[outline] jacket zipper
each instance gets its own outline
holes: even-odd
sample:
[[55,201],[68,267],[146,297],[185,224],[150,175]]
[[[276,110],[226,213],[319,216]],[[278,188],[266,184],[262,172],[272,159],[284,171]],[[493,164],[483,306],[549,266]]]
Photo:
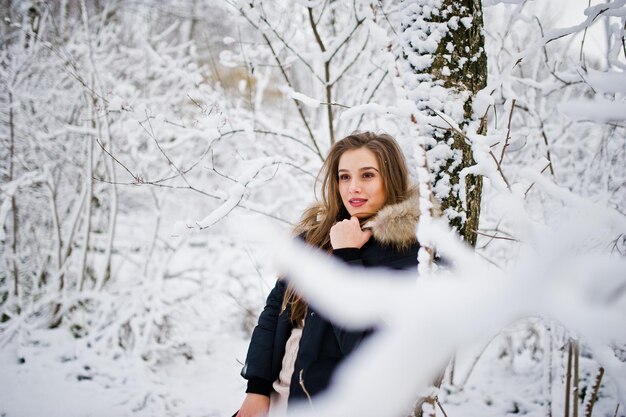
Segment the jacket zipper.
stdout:
[[313,408],[312,398],[311,397],[308,391],[305,386],[304,381],[304,369],[301,369],[299,373],[299,384],[307,397],[310,407]]

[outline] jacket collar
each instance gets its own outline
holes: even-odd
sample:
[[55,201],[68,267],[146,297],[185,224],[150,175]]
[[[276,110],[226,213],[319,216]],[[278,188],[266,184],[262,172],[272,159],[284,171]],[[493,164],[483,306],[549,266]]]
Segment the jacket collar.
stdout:
[[[400,250],[407,249],[413,244],[417,242],[416,234],[417,224],[421,213],[419,207],[419,189],[417,185],[411,185],[407,192],[407,196],[402,202],[385,206],[372,218],[365,223],[362,227],[371,229],[372,233],[374,239],[383,245],[393,247]],[[315,226],[312,224],[305,224],[296,232],[301,233],[310,228]],[[433,215],[438,216],[439,206],[433,200],[434,211]],[[325,211],[318,206],[318,221]]]
[[417,224],[421,213],[419,206],[419,189],[417,185],[409,187],[406,199],[399,203],[384,206],[375,216],[364,224],[364,228],[370,228],[374,239],[386,246],[391,246],[401,249],[406,249],[413,244],[417,242],[416,233]]

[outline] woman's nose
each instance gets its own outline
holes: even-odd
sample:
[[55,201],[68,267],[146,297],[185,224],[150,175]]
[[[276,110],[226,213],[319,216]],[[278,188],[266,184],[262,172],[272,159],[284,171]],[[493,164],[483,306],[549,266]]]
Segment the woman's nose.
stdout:
[[350,184],[349,191],[349,192],[354,193],[359,193],[361,189],[360,184],[357,179],[353,179]]

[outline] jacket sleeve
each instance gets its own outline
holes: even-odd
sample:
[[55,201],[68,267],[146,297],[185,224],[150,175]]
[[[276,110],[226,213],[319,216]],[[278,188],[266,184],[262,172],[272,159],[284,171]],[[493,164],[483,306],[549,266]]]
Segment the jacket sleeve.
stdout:
[[[331,324],[337,341],[342,354],[347,355],[353,351],[360,344],[364,338],[372,332],[372,328],[364,331],[350,331],[342,328],[334,324]],[[361,250],[357,248],[342,248],[340,249],[333,250],[333,255],[352,266],[364,266],[361,257]]]
[[276,328],[285,291],[285,284],[282,280],[278,280],[275,286],[267,297],[265,308],[259,316],[258,323],[253,331],[249,346],[245,364],[241,372],[242,377],[248,380],[247,393],[255,393],[269,396],[271,392],[273,383],[272,372],[272,360],[274,343]]
[[359,266],[363,266],[363,263],[361,259],[361,250],[358,248],[342,248],[338,249],[333,249],[333,256],[337,257],[350,265]]

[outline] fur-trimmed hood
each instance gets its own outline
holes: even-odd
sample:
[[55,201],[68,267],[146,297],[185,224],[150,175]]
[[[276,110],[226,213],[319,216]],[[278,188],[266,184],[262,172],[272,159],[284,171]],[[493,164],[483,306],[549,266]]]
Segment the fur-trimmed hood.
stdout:
[[416,229],[421,213],[419,206],[419,187],[415,185],[408,188],[407,198],[399,203],[384,206],[375,216],[363,225],[364,228],[370,228],[374,239],[387,246],[393,246],[397,248],[406,248],[416,242]]

